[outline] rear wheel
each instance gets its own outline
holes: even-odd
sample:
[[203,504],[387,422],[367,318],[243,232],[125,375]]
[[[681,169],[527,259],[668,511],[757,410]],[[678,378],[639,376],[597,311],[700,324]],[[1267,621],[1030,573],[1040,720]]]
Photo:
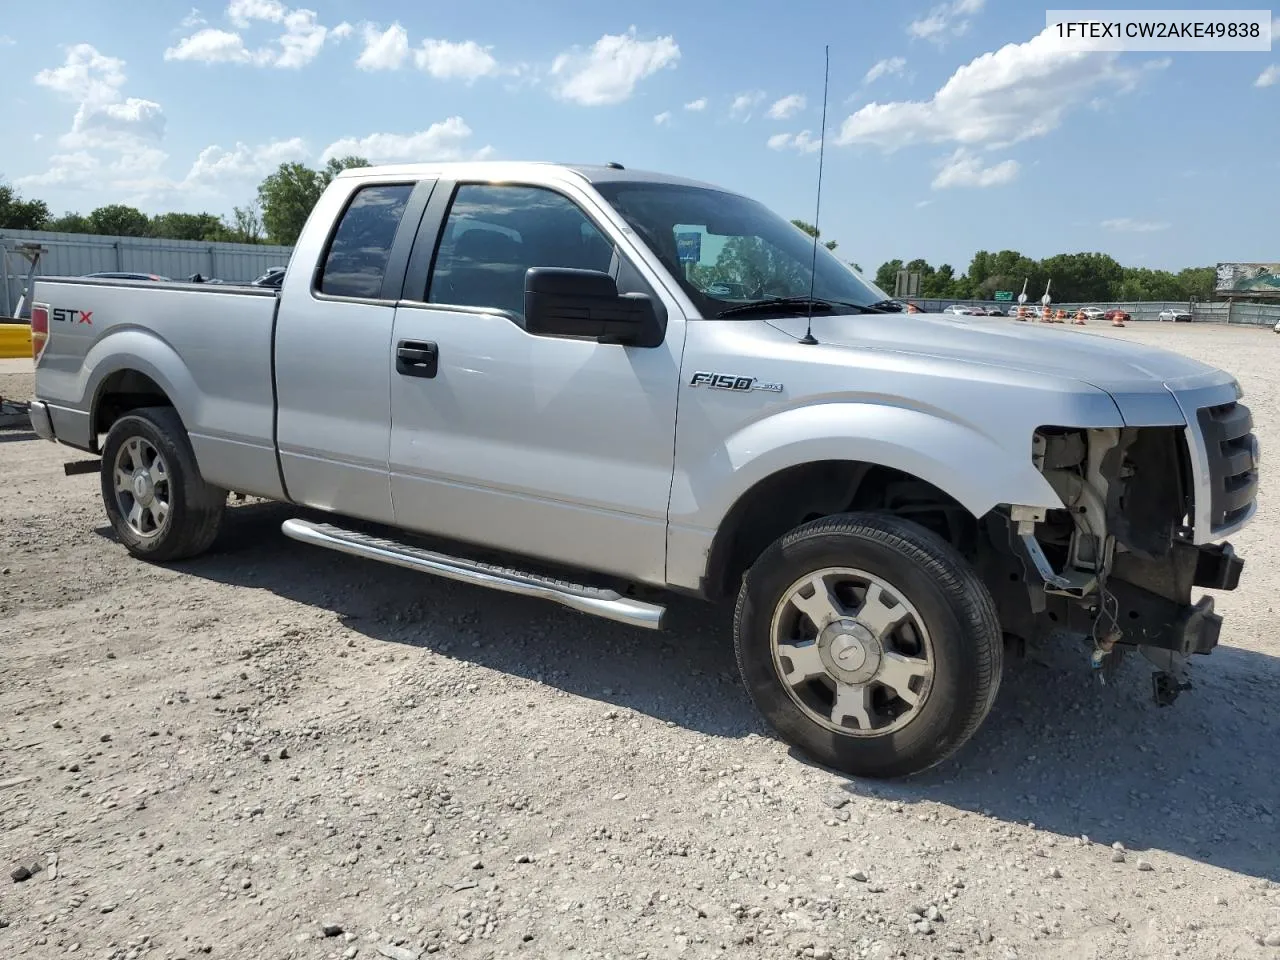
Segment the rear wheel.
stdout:
[[118,538],[134,557],[160,562],[190,557],[206,551],[216,538],[226,504],[227,492],[202,480],[187,434],[176,412],[167,406],[137,409],[115,421],[108,432],[102,451],[101,487],[106,513]]
[[743,579],[735,619],[735,644],[741,673],[753,701],[784,739],[820,762],[851,774],[881,777],[904,776],[928,768],[954,753],[978,728],[995,699],[1002,667],[1003,641],[992,598],[970,566],[949,544],[922,528],[893,517],[867,514],[826,517],[794,530],[768,548]]

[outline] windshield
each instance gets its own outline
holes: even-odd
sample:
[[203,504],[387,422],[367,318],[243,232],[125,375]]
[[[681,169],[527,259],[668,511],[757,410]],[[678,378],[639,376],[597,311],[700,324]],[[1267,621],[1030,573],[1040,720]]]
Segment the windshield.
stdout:
[[845,312],[845,305],[862,306],[883,305],[890,297],[818,244],[815,281],[812,286],[813,238],[757,201],[739,195],[703,187],[663,183],[609,181],[595,184],[596,188],[660,258],[706,318],[736,305],[779,298],[812,297],[833,302],[833,313]]

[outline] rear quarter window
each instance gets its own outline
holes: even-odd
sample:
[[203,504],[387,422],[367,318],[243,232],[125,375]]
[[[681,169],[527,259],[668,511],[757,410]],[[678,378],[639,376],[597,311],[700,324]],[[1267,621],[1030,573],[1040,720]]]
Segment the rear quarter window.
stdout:
[[392,244],[412,190],[412,184],[381,184],[365,186],[357,190],[343,213],[326,253],[318,285],[318,291],[324,295],[370,299],[379,298]]

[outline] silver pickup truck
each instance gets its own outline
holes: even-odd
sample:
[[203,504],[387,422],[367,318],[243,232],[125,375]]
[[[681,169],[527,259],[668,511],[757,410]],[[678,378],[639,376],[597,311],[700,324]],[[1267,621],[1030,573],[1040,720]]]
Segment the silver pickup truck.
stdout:
[[1254,516],[1259,449],[1233,377],[1165,350],[1004,318],[911,314],[762,204],[707,184],[625,169],[533,163],[464,163],[361,168],[338,175],[310,215],[280,289],[45,278],[35,282],[33,318],[37,371],[32,417],[39,436],[99,455],[103,504],[120,541],[136,557],[161,563],[198,555],[214,542],[230,491],[310,508],[283,529],[300,542],[566,605],[643,628],[661,626],[666,592],[736,601],[732,630],[742,678],[753,701],[782,737],[824,764],[855,774],[898,777],[949,757],[978,729],[996,697],[1006,649],[1073,635],[1096,668],[1137,647],[1152,661],[1156,700],[1168,704],[1186,685],[1189,656],[1213,650],[1222,625],[1209,596],[1192,601],[1193,588],[1235,589],[1243,564],[1224,540]]

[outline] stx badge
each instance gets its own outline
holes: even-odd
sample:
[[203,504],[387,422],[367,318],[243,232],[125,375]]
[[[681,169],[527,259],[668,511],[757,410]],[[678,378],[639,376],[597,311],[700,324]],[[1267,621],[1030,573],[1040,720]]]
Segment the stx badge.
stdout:
[[694,387],[703,386],[712,388],[743,392],[756,390],[777,393],[782,392],[783,384],[760,381],[755,377],[727,375],[700,371],[693,374],[689,385]]
[[82,311],[74,309],[62,308],[55,308],[52,312],[52,319],[57,322],[80,323],[92,325],[92,311]]

